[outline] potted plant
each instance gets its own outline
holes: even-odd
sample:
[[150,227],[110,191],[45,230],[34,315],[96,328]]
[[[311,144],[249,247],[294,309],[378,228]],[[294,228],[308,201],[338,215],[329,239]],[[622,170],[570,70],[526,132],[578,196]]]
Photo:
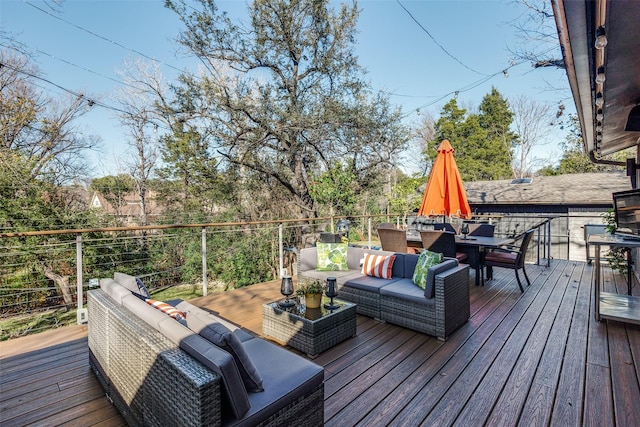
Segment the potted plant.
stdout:
[[304,279],[300,281],[299,280],[296,292],[297,295],[305,295],[305,304],[307,308],[319,308],[321,303],[322,295],[324,291],[324,286],[321,280],[317,279]]

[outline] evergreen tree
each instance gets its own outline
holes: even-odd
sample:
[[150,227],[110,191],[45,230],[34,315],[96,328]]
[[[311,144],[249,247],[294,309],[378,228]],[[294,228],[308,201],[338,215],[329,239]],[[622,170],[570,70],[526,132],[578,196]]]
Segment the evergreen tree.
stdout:
[[482,99],[479,114],[467,114],[466,110],[458,107],[455,97],[446,103],[435,126],[436,139],[430,142],[426,153],[427,161],[431,162],[437,153],[436,149],[443,139],[448,139],[455,150],[454,154],[462,179],[467,181],[503,179],[511,177],[511,145],[516,139],[516,135],[508,129],[514,116],[509,109],[507,101],[494,89]]

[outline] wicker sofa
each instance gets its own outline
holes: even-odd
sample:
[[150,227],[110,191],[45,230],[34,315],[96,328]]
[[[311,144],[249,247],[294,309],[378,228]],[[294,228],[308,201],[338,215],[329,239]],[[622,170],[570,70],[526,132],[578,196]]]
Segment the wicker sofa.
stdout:
[[[236,327],[232,324],[184,301],[173,301],[173,305],[186,314],[186,319],[176,320],[132,294],[135,278],[116,273],[115,279],[101,279],[100,288],[88,292],[90,364],[109,398],[130,425],[223,426],[292,425],[323,426],[324,410],[324,372],[323,368],[298,355]],[[262,390],[248,391],[240,366],[243,361],[211,342],[208,335],[195,333],[190,327],[201,330],[210,326],[218,332],[221,324],[233,335],[233,341],[240,345],[257,370]]]
[[[349,247],[347,251],[347,262],[348,270],[338,271],[317,271],[317,252],[315,247],[301,249],[298,260],[298,278],[314,278],[324,280],[328,277],[336,277],[338,286],[338,297],[357,304],[357,313],[419,331],[445,340],[469,319],[470,313],[469,286],[469,265],[461,265],[454,259],[446,259],[441,263],[429,269],[427,286],[424,291],[414,284],[412,278],[418,258],[416,254],[395,253],[354,247]],[[395,255],[391,279],[385,279],[363,275],[361,265],[366,253],[382,255]]]

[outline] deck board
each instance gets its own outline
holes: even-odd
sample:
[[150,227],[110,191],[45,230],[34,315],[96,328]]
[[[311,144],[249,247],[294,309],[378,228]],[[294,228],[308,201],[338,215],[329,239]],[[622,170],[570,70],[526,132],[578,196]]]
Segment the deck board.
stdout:
[[[592,264],[554,260],[550,267],[526,266],[533,284],[521,294],[512,271],[494,268],[494,280],[479,288],[470,283],[471,317],[446,343],[420,333],[362,316],[357,317],[357,335],[319,355],[314,361],[325,368],[325,422],[327,426],[440,425],[640,425],[640,327],[612,321],[596,322],[592,312]],[[0,343],[0,425],[73,425],[119,426],[125,423],[106,398],[88,365],[87,326],[73,326]],[[199,298],[191,302],[220,315],[261,336],[261,304],[281,298],[277,280],[233,291]],[[603,290],[626,292],[625,278],[605,267],[603,271]],[[636,285],[632,292],[640,293]]]

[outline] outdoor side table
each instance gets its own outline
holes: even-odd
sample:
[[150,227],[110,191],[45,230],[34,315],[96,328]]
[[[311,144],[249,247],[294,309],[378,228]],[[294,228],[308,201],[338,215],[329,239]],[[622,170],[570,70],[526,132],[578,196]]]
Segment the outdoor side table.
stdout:
[[298,304],[289,308],[280,307],[277,301],[269,303],[263,305],[263,335],[272,337],[281,342],[305,353],[311,358],[315,358],[318,354],[347,339],[356,335],[356,304],[334,299],[334,303],[338,304],[339,308],[332,310],[324,309],[324,302],[328,302],[323,297],[323,303],[320,308],[310,309]]

